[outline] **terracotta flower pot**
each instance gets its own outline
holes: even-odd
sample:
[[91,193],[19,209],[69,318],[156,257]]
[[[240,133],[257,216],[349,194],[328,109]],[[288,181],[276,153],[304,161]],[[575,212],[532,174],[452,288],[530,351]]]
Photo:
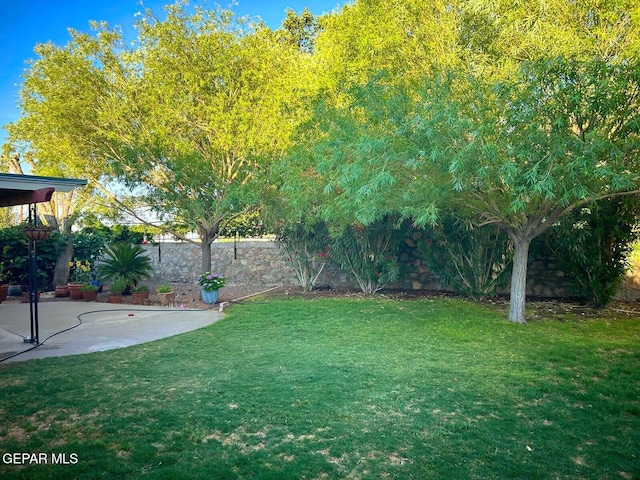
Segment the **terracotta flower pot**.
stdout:
[[169,292],[167,293],[158,293],[158,296],[160,300],[161,305],[165,305],[167,306],[175,304],[175,292]]
[[83,299],[86,301],[96,301],[97,299],[98,291],[96,290],[81,290]]
[[69,287],[66,285],[59,285],[55,287],[55,297],[66,297],[70,295]]
[[145,292],[132,292],[132,297],[135,304],[137,304],[142,305],[149,297],[149,292],[147,291]]
[[7,299],[8,289],[9,285],[7,284],[4,284],[0,285],[0,302],[1,302]]
[[69,283],[68,286],[71,298],[75,300],[83,299],[83,295],[81,289],[81,284],[71,283]]
[[111,293],[108,295],[108,299],[109,303],[122,303],[122,301],[123,295],[120,293]]

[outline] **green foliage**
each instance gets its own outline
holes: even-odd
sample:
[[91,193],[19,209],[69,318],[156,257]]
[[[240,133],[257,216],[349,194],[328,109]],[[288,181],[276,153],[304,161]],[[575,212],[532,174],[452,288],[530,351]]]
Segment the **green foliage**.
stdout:
[[116,277],[109,281],[109,292],[115,294],[122,294],[127,288],[131,286],[129,281],[123,277]]
[[13,208],[8,208],[0,208],[0,229],[12,226],[17,223],[16,216],[15,212],[14,212]]
[[448,284],[454,284],[455,290],[480,301],[496,294],[498,288],[504,286],[511,260],[512,250],[505,232],[494,226],[475,227],[467,220],[452,216],[448,216],[441,219],[437,224],[426,229],[426,238],[419,243],[419,249],[431,269]]
[[301,52],[310,54],[314,52],[316,38],[320,29],[317,18],[305,7],[301,14],[297,14],[291,9],[286,9],[286,17],[282,24],[281,30],[284,41],[300,50]]
[[388,286],[397,279],[399,272],[396,255],[400,236],[389,219],[385,219],[366,226],[356,224],[341,230],[331,235],[331,243],[328,249],[328,255],[333,261],[353,275],[362,291],[367,295],[371,295]]
[[[17,226],[0,229],[0,243],[3,247],[0,251],[0,261],[4,266],[4,272],[9,282],[13,284],[19,284],[26,287],[29,283],[29,276],[28,241],[22,230],[24,225]],[[57,258],[64,245],[64,236],[54,231],[47,240],[37,242],[37,263],[38,285],[39,289],[44,290],[51,289],[53,285],[53,275]]]
[[156,288],[156,292],[159,293],[170,293],[173,291],[172,287],[168,284],[162,284]]
[[636,197],[617,199],[606,199],[576,210],[561,220],[558,225],[548,231],[544,238],[545,245],[554,255],[562,271],[572,280],[575,292],[596,305],[602,307],[606,306],[615,295],[629,264],[628,259],[639,233],[637,227],[640,216],[640,206]]
[[97,223],[99,224],[86,226],[83,228],[82,233],[104,238],[106,243],[126,242],[134,244],[141,244],[146,233],[147,241],[150,242],[153,240],[153,233],[147,233],[147,228],[143,226],[135,226],[131,227],[127,225],[123,225],[117,224],[110,227]]
[[325,266],[330,242],[326,226],[322,221],[311,224],[298,224],[285,227],[277,236],[277,242],[285,259],[291,264],[301,288],[305,291],[312,291]]
[[232,238],[237,236],[241,238],[249,238],[260,237],[265,234],[265,231],[259,210],[253,208],[253,210],[243,213],[235,217],[222,228],[220,232],[220,237]]
[[72,233],[72,239],[74,255],[74,261],[87,262],[95,264],[106,244],[109,243],[109,237],[105,232],[88,229],[81,231]]
[[133,245],[129,243],[122,242],[108,245],[96,266],[99,278],[105,281],[115,280],[117,278],[122,278],[130,285],[135,285],[148,277],[151,271],[151,262],[140,245]]

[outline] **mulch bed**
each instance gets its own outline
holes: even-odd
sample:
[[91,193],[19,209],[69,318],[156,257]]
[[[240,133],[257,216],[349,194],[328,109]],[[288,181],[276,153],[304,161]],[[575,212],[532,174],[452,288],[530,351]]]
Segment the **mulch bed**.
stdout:
[[[573,299],[557,299],[527,298],[527,321],[547,319],[563,320],[566,315],[577,315],[584,318],[601,318],[640,317],[640,302],[613,301],[606,308],[600,309]],[[262,286],[227,285],[220,290],[219,302],[236,302],[257,294],[263,294],[269,298],[295,297],[312,298],[340,297],[345,298],[367,298],[360,290],[344,288],[320,288],[307,293],[298,287],[280,287],[274,289]],[[173,283],[172,286],[177,295],[176,304],[185,308],[203,309],[218,308],[218,305],[214,306],[201,302],[199,286],[181,283]],[[443,298],[455,298],[464,299],[465,297],[448,292],[413,290],[399,290],[385,289],[376,294],[381,298],[409,300]],[[508,314],[509,306],[508,297],[494,297],[480,303],[494,308],[501,313]],[[64,301],[73,301],[68,297],[55,297],[52,292],[44,292],[39,302]],[[150,289],[149,305],[161,305],[160,300],[154,291],[159,284],[147,283]],[[108,293],[99,293],[97,301],[108,302]],[[123,296],[123,304],[134,304],[132,296]],[[6,302],[21,302],[19,297],[9,297]]]
[[[549,299],[537,297],[527,297],[528,321],[551,319],[563,320],[566,315],[577,315],[584,318],[601,318],[640,317],[640,302],[626,301],[613,301],[604,308],[598,308],[575,299],[568,298],[558,299]],[[266,295],[272,298],[279,297],[294,296],[311,298],[338,297],[367,298],[360,290],[343,288],[321,288],[308,293],[297,287],[289,287],[276,290]],[[449,292],[437,291],[386,289],[376,294],[382,298],[410,300],[444,298],[455,298],[472,301],[463,296]],[[494,308],[501,313],[508,315],[509,307],[509,298],[505,296],[497,296],[477,303]]]

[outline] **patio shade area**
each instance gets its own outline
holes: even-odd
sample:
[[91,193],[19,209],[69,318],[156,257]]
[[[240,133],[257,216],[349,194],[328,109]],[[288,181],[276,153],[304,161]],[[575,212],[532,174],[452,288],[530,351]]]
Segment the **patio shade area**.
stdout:
[[87,184],[87,180],[37,176],[14,174],[0,173],[0,207],[4,207],[29,204],[42,203],[50,200],[54,191],[61,192],[69,192],[76,188]]

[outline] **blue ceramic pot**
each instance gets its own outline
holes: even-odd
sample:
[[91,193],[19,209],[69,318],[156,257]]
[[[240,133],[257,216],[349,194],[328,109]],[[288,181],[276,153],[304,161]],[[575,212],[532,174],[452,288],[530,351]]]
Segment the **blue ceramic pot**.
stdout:
[[203,289],[201,289],[201,293],[202,301],[207,304],[214,304],[218,301],[219,297],[219,290],[207,291]]

